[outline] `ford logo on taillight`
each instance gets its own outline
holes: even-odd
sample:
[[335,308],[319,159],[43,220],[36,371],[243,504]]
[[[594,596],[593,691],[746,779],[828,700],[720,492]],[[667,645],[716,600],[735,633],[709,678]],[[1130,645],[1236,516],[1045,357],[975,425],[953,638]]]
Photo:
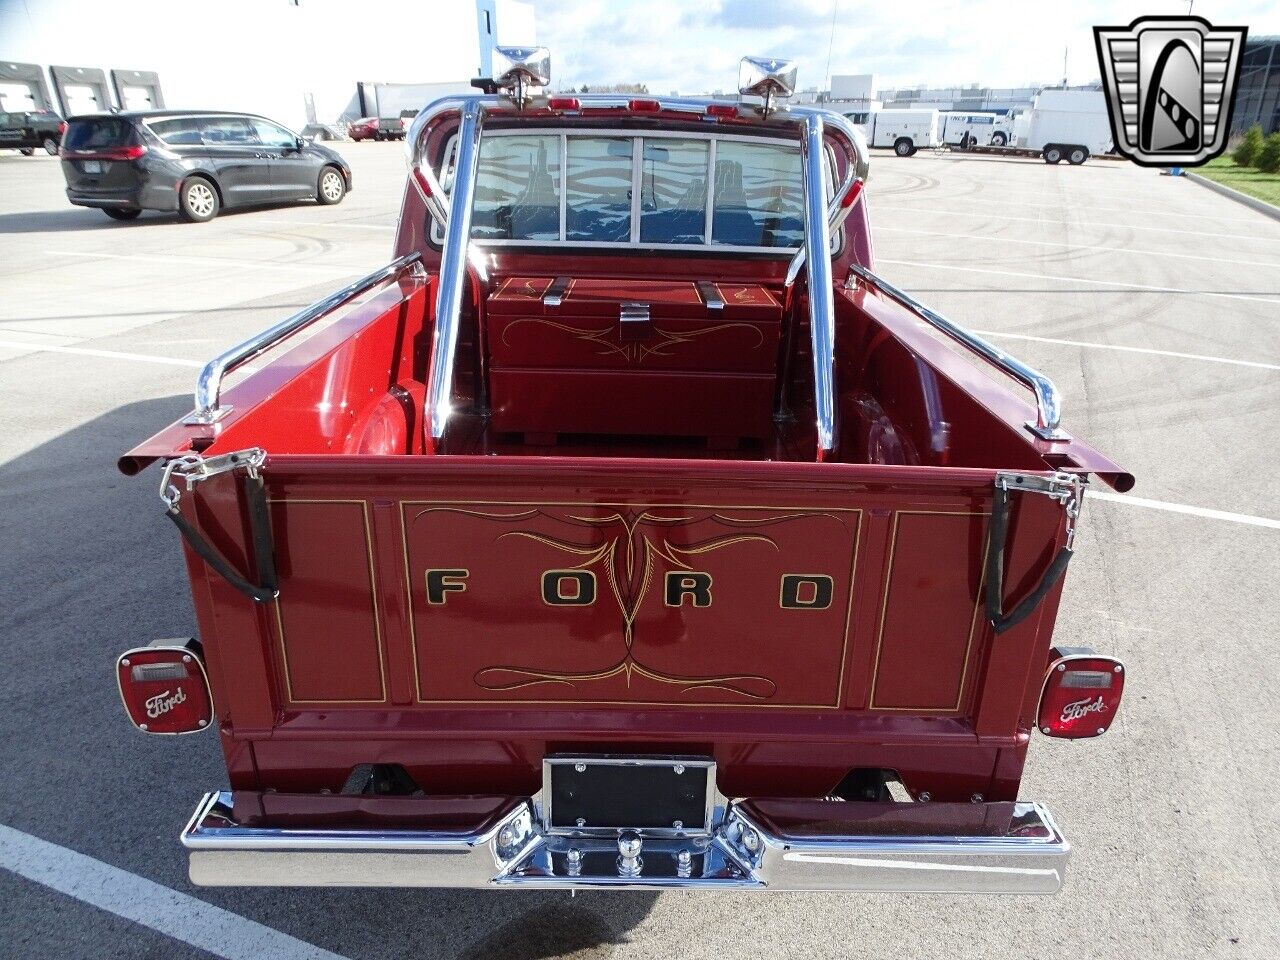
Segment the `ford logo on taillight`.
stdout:
[[122,701],[129,719],[141,731],[152,734],[179,734],[197,732],[210,726],[213,719],[212,702],[199,644],[193,640],[168,640],[146,647],[132,649],[121,655],[117,664],[117,678]]
[[1040,731],[1046,735],[1065,738],[1084,738],[1098,736],[1108,729],[1115,717],[1122,695],[1124,683],[1124,669],[1117,659],[1089,653],[1056,656],[1051,662],[1044,681],[1037,722]]

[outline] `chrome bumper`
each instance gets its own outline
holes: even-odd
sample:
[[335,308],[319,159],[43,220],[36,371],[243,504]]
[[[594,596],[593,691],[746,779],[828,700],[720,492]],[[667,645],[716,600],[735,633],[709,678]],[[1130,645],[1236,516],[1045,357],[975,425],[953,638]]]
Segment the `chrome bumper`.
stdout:
[[[717,809],[712,832],[691,838],[643,837],[639,863],[625,869],[614,838],[556,835],[542,829],[535,799],[496,798],[492,810],[466,828],[320,829],[296,826],[246,826],[236,822],[231,792],[207,793],[182,834],[181,841],[190,852],[191,882],[211,886],[365,886],[386,887],[666,889],[670,888],[953,893],[1048,894],[1060,890],[1071,848],[1046,809],[1035,803],[977,804],[869,804],[817,801],[737,800]],[[933,825],[963,824],[965,833],[930,832]]]

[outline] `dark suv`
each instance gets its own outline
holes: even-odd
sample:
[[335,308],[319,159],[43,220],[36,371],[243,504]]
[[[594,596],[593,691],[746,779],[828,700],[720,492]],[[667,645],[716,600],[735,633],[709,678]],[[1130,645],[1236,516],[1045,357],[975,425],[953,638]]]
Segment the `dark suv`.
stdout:
[[279,124],[260,116],[223,112],[155,111],[87,115],[70,118],[60,153],[71,204],[99,208],[116,220],[132,220],[144,209],[179,212],[186,220],[201,222],[213,219],[222,208],[314,199],[323,204],[338,204],[352,187],[350,165],[329,147],[305,140]]
[[37,148],[42,148],[50,155],[57,155],[66,125],[60,116],[48,111],[38,110],[21,112],[0,113],[0,148],[18,149],[25,156],[32,156]]

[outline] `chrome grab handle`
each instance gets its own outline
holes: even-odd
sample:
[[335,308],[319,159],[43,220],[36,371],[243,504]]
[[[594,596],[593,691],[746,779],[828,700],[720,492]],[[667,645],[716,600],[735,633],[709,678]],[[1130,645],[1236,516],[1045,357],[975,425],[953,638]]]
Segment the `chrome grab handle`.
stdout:
[[231,411],[233,407],[220,405],[220,394],[223,378],[228,373],[354,298],[388,281],[398,278],[404,271],[420,261],[421,253],[414,251],[355,281],[276,324],[232,347],[208,362],[199,373],[194,396],[195,409],[182,421],[184,425],[209,425],[217,422]]
[[849,290],[855,287],[854,277],[903,306],[934,327],[977,354],[1008,375],[1031,389],[1036,398],[1037,418],[1034,423],[1028,421],[1024,426],[1043,441],[1066,441],[1072,437],[1060,428],[1061,410],[1061,398],[1056,386],[1044,375],[959,325],[939,314],[857,263],[850,265],[850,276],[845,285]]

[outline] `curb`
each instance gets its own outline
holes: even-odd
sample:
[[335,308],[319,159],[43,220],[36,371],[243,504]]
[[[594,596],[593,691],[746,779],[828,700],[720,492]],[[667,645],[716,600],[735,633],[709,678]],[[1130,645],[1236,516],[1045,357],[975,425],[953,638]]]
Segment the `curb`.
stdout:
[[1249,207],[1273,219],[1280,220],[1280,208],[1274,205],[1193,173],[1186,171],[1183,176],[1237,202]]

